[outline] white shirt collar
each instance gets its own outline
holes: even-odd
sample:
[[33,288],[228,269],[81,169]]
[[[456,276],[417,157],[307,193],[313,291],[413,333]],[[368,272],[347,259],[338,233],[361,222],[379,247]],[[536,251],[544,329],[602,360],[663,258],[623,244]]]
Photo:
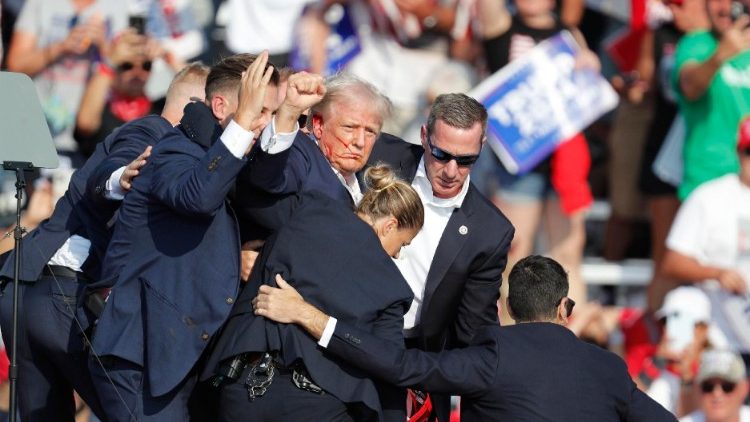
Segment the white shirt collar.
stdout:
[[332,166],[331,168],[337,177],[352,197],[354,204],[358,205],[361,200],[363,196],[357,179],[355,175],[351,174],[349,178],[345,177],[342,173]]
[[468,191],[470,180],[470,176],[467,176],[460,192],[455,196],[451,198],[438,198],[433,196],[432,186],[426,175],[424,157],[422,157],[418,166],[412,185],[422,199],[425,204],[429,204],[436,207],[449,208],[460,208]]
[[[345,177],[342,173],[332,166],[330,167],[336,176],[350,194],[355,205],[358,205],[361,200],[363,196],[357,179],[355,175],[351,174],[349,178]],[[319,145],[319,140],[313,136],[309,136],[314,140],[317,145]]]

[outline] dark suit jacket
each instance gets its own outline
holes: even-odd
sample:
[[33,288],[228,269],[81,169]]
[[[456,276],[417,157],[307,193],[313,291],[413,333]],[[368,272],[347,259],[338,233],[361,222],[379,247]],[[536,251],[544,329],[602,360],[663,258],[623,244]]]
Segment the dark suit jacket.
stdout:
[[593,422],[616,421],[676,421],[675,417],[638,389],[628,374],[625,363],[615,354],[580,340],[565,327],[550,323],[523,323],[507,327],[491,326],[480,330],[475,338],[475,346],[436,353],[427,353],[415,349],[405,350],[344,323],[338,323],[327,350],[389,382],[403,386],[416,386],[430,391],[462,395],[461,416],[464,421],[589,421]]
[[[454,211],[443,233],[428,273],[421,316],[421,330],[424,350],[435,351],[469,344],[476,330],[485,324],[498,324],[497,303],[502,276],[514,230],[510,222],[497,208],[484,198],[474,186],[470,185],[462,206]],[[368,161],[368,165],[384,162],[392,166],[403,179],[413,181],[424,150],[423,147],[407,143],[398,138],[388,135],[378,140]],[[461,227],[466,227],[466,234],[461,233]]]
[[[273,276],[280,274],[311,302],[327,309],[335,309],[341,319],[363,327],[370,332],[403,347],[403,314],[407,311],[412,299],[411,290],[390,257],[386,254],[372,228],[355,215],[350,207],[319,192],[314,191],[293,197],[292,207],[287,201],[279,204],[285,215],[277,220],[265,222],[276,231],[268,240],[259,257],[247,286],[243,290],[219,339],[207,363],[203,378],[211,377],[220,362],[241,353],[253,351],[280,351],[284,362],[290,364],[298,359],[302,360],[315,382],[328,392],[345,403],[361,403],[371,409],[370,414],[381,411],[380,399],[373,383],[366,374],[345,364],[323,352],[311,337],[295,326],[274,323],[253,314],[251,302],[261,284],[275,285]],[[397,403],[382,403],[387,410],[396,409],[403,413],[404,395]]]
[[277,154],[270,154],[263,152],[258,142],[251,153],[252,161],[242,172],[238,178],[235,203],[241,227],[243,240],[265,239],[273,231],[261,222],[269,218],[276,219],[271,214],[279,212],[273,205],[287,196],[300,192],[319,191],[331,198],[351,203],[350,195],[332,170],[331,166],[320,150],[314,139],[300,131],[289,149]]
[[[115,231],[107,252],[102,280],[94,287],[113,286],[93,340],[94,348],[101,355],[113,355],[143,366],[153,395],[159,396],[173,389],[193,368],[209,341],[228,316],[237,294],[239,281],[239,236],[236,220],[225,198],[246,160],[235,158],[220,140],[211,145],[201,141],[212,137],[196,135],[202,131],[188,125],[184,124],[170,132],[154,149],[149,163],[135,180],[120,209]],[[215,122],[207,131],[218,128]],[[193,106],[206,109],[202,104]]]
[[[332,198],[350,203],[350,196],[331,168],[330,164],[323,155],[314,139],[300,131],[297,135],[291,147],[277,154],[267,154],[260,148],[260,141],[256,143],[248,156],[248,164],[237,178],[237,185],[232,195],[232,202],[240,224],[242,241],[264,239],[270,235],[273,230],[258,221],[269,219],[277,219],[279,215],[283,215],[283,210],[276,216],[275,204],[289,196],[300,192],[319,191]],[[213,117],[208,115],[186,110],[185,117],[190,119],[197,125],[204,126],[213,122]],[[212,136],[217,138],[219,133]]]
[[[135,159],[149,145],[153,145],[166,133],[172,129],[171,123],[159,116],[151,115],[130,122],[120,127],[97,145],[94,153],[79,170],[74,173],[64,196],[57,203],[52,215],[22,240],[22,265],[19,280],[34,281],[39,278],[44,267],[57,250],[73,235],[79,235],[91,241],[89,256],[82,269],[92,279],[97,279],[100,274],[102,260],[111,235],[107,225],[119,205],[119,201],[98,200],[103,190],[104,183],[113,171]],[[12,279],[14,274],[14,257],[12,252],[0,271],[0,277]],[[98,185],[98,192],[87,191],[87,183],[96,176],[103,182]],[[108,167],[100,169],[100,164],[106,159],[111,162]]]

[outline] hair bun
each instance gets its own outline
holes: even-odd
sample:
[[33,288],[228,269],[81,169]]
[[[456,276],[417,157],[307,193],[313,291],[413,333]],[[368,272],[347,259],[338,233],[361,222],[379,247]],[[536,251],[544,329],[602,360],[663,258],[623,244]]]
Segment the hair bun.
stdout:
[[423,226],[424,214],[423,205],[417,193],[410,184],[398,178],[394,170],[386,164],[378,163],[376,165],[367,169],[364,174],[364,178],[367,189],[362,198],[357,208],[358,214],[367,216],[373,221],[386,217],[395,217],[400,229],[406,228],[419,230]]
[[386,189],[395,184],[398,179],[395,173],[388,164],[378,163],[376,165],[371,167],[366,170],[364,176],[365,184],[368,189],[378,192]]

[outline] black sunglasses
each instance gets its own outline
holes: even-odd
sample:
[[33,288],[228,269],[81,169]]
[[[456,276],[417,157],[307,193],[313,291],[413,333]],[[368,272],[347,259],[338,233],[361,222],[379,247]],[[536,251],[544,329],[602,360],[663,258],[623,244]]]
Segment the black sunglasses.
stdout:
[[472,165],[479,159],[479,154],[473,155],[466,155],[456,156],[449,153],[439,148],[434,146],[431,141],[431,134],[427,131],[427,142],[432,156],[439,161],[445,163],[455,160],[457,165],[467,167]]
[[[135,68],[135,64],[131,62],[124,62],[117,67],[121,71],[127,71],[131,70]],[[152,67],[152,62],[150,61],[143,61],[140,67],[145,71],[150,71]]]
[[731,393],[736,388],[736,383],[720,380],[713,381],[704,381],[700,384],[700,388],[703,394],[707,394],[712,393],[715,389],[716,385],[719,385],[724,393],[727,394]]

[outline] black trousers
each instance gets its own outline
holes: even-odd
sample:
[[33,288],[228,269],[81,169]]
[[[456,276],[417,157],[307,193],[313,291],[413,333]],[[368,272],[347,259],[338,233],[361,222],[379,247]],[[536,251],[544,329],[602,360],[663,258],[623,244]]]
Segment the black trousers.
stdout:
[[276,371],[273,381],[264,395],[251,401],[248,396],[248,392],[245,382],[250,369],[248,366],[236,382],[222,386],[219,402],[219,422],[234,422],[242,420],[258,422],[306,421],[317,422],[321,421],[340,422],[353,422],[345,404],[335,397],[327,393],[319,394],[300,389],[292,382],[292,375],[286,372],[282,374]]

